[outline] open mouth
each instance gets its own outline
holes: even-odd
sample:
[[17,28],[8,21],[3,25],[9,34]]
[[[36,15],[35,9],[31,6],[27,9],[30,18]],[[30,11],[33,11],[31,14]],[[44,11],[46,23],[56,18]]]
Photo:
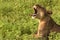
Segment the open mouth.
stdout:
[[32,19],[35,19],[37,15],[37,11],[36,6],[33,6],[34,12],[33,16],[32,14]]
[[37,12],[37,6],[35,5],[33,7],[36,15]]
[[38,11],[34,8],[35,13],[34,14],[38,13],[36,12]]
[[33,6],[34,12],[35,13],[31,16],[35,17],[37,14],[37,10],[36,6]]

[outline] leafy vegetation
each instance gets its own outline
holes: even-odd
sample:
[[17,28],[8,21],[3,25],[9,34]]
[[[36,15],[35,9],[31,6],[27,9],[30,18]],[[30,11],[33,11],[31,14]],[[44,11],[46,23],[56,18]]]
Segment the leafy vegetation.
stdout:
[[[0,40],[40,40],[32,37],[34,36],[31,36],[37,31],[38,21],[39,20],[35,19],[33,20],[30,15],[31,14],[34,12],[33,8],[32,8],[34,4],[40,4],[46,7],[47,10],[52,10],[53,12],[52,17],[57,24],[60,24],[60,0],[0,0]],[[50,37],[49,35],[50,40],[60,40],[60,34],[58,33],[50,33]]]

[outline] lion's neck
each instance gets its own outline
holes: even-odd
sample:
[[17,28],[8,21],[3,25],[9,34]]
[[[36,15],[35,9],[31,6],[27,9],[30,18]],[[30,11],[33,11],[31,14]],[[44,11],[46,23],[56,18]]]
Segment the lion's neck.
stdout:
[[42,22],[45,26],[50,26],[48,27],[52,26],[53,28],[54,24],[56,24],[50,16],[47,17],[43,19],[40,19],[39,22],[39,26]]
[[40,22],[44,22],[42,21],[47,22],[51,19],[53,19],[49,16],[42,18],[38,21]]

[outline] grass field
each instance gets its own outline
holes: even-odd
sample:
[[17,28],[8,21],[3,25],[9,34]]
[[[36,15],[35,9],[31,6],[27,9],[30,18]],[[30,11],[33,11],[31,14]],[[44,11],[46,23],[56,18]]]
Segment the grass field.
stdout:
[[[33,20],[30,15],[31,14],[34,12],[33,8],[32,8],[34,4],[40,4],[46,7],[47,11],[48,9],[52,9],[53,13],[51,17],[53,18],[56,23],[60,25],[60,0],[52,0],[52,4],[51,2],[52,8],[50,7],[49,2],[48,0],[0,0],[0,40],[38,40],[40,39],[36,39],[32,37],[32,33],[33,34],[37,31],[38,21],[39,20],[35,19]],[[60,33],[54,34],[56,33],[50,33],[50,37],[49,35],[50,40],[60,40]]]

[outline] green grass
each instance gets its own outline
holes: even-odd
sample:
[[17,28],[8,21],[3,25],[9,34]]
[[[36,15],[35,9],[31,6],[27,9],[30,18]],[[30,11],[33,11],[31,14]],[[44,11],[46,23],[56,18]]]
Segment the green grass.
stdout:
[[[34,4],[40,4],[44,6],[48,9],[49,9],[49,5],[47,3],[50,1],[46,0],[47,1],[41,0],[0,0],[0,40],[38,40],[40,39],[36,39],[31,36],[37,31],[38,24],[38,20],[36,19],[33,20],[30,15],[31,14],[34,12],[33,8],[32,8]],[[59,1],[53,0],[52,5],[52,9],[53,13],[52,17],[57,24],[60,24],[60,3],[59,5],[60,1],[58,0]],[[60,38],[59,34],[60,35],[58,32],[57,34],[51,33],[49,37],[50,39],[51,40],[59,40]],[[54,37],[53,39],[51,38]]]

